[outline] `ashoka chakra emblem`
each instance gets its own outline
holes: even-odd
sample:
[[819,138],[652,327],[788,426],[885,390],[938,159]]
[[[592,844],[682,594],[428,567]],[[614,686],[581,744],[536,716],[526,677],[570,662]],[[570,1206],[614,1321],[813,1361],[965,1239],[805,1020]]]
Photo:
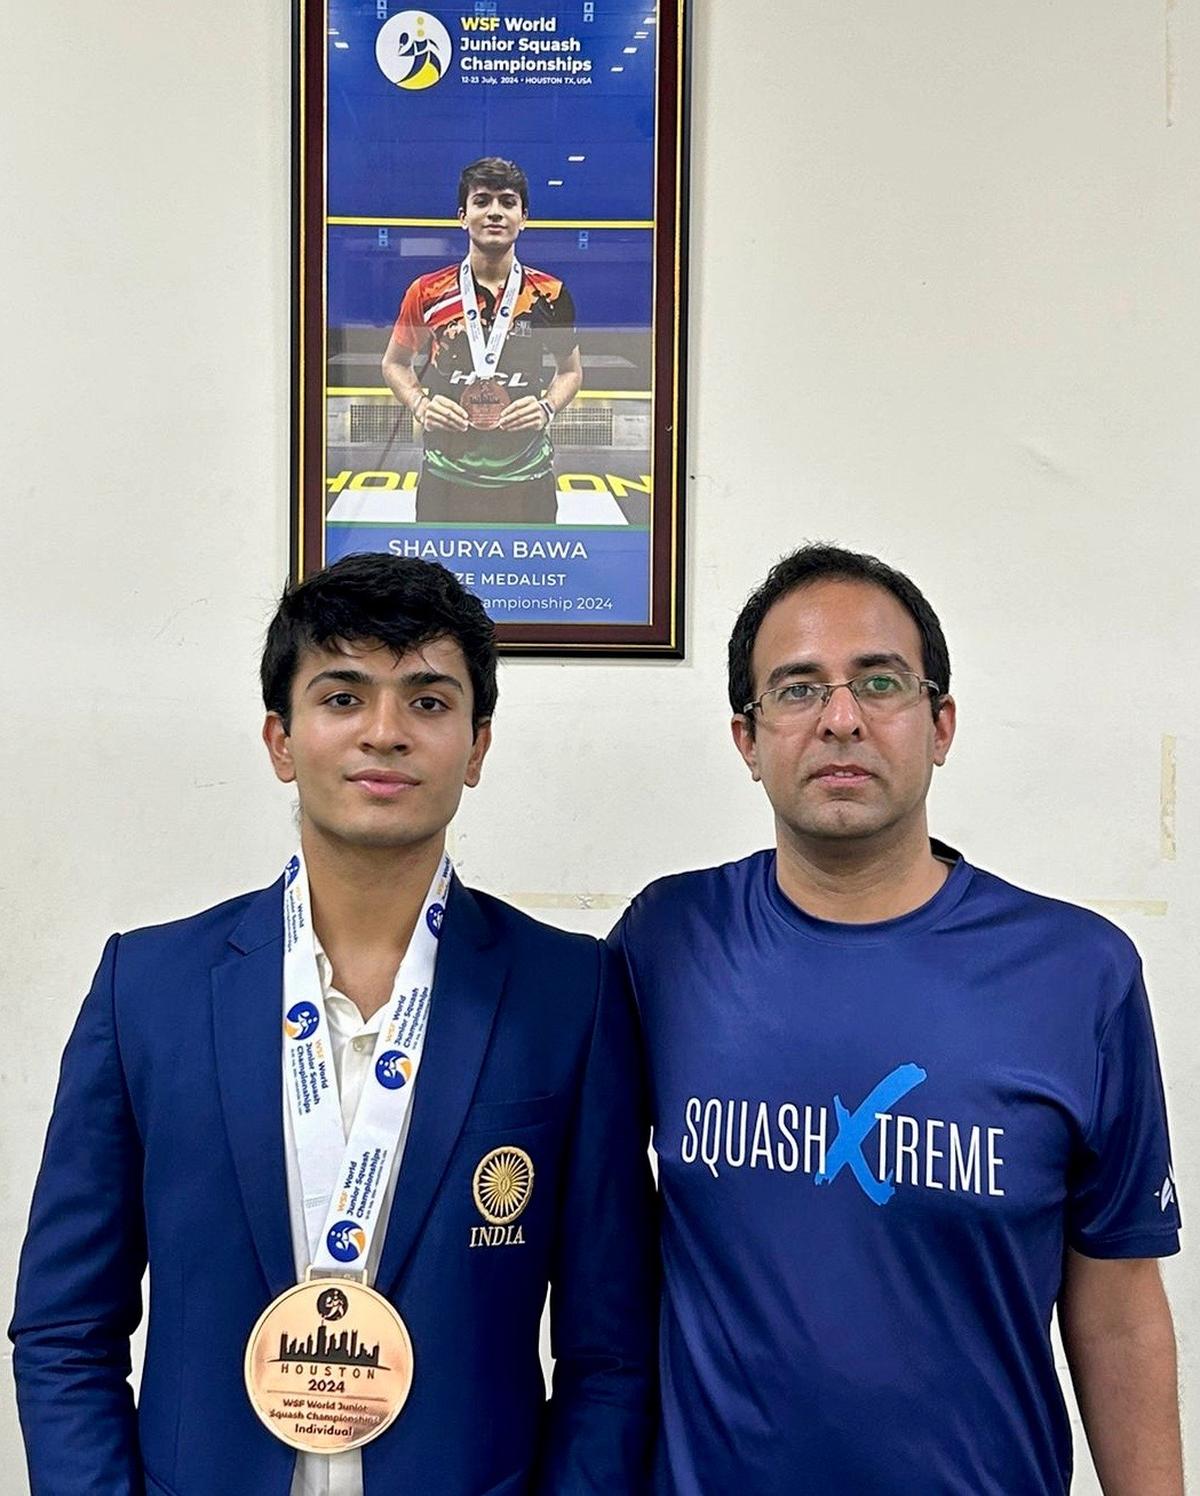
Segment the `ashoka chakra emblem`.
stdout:
[[532,1194],[534,1171],[532,1160],[524,1150],[510,1145],[490,1151],[479,1163],[473,1176],[473,1194],[479,1213],[492,1225],[505,1225],[515,1221],[525,1209]]

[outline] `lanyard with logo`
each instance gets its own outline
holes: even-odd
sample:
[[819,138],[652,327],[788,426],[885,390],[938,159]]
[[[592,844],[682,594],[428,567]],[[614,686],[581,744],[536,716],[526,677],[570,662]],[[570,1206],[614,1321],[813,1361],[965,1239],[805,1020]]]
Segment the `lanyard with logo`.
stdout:
[[501,354],[512,323],[513,311],[522,281],[522,268],[515,256],[486,341],[483,333],[475,283],[468,255],[459,266],[459,286],[473,373],[459,398],[473,426],[487,431],[496,425],[511,399],[505,383],[496,377]]
[[347,1138],[344,1134],[339,1092],[313,939],[306,872],[301,858],[293,858],[284,892],[283,1023],[285,1100],[293,1126],[310,1260],[317,1273],[365,1266],[380,1217],[393,1158],[410,1108],[424,1044],[437,948],[437,936],[452,868],[444,855],[427,893],[378,1033],[369,1077]]
[[426,895],[376,1040],[371,1070],[347,1138],[315,952],[305,866],[299,853],[285,869],[283,900],[283,1084],[295,1141],[310,1266],[305,1281],[286,1291],[264,1311],[247,1345],[244,1372],[252,1404],[269,1430],[296,1449],[323,1453],[359,1447],[382,1432],[400,1412],[413,1380],[412,1348],[406,1327],[392,1305],[365,1284],[365,1268],[381,1219],[388,1181],[410,1107],[425,1040],[439,935],[452,869],[444,855]]
[[483,334],[475,284],[469,256],[460,263],[459,285],[464,315],[464,324],[471,356],[473,372],[476,379],[489,379],[495,375],[506,339],[511,327],[513,310],[521,286],[522,268],[515,256],[486,343]]

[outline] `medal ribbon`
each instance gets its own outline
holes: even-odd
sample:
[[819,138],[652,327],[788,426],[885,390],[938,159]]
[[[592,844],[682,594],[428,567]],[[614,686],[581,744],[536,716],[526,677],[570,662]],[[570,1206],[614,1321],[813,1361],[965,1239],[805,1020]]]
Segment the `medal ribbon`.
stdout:
[[302,855],[298,852],[285,869],[283,987],[283,1085],[295,1137],[310,1263],[319,1272],[364,1269],[380,1220],[386,1188],[410,1106],[424,1045],[440,928],[452,871],[449,856],[444,856],[429,888],[380,1027],[369,1075],[348,1138],[344,1129],[330,1034],[316,958],[307,875]]
[[475,378],[480,380],[495,377],[502,350],[512,323],[512,312],[519,292],[522,276],[522,267],[515,257],[486,344],[483,335],[477,293],[468,255],[461,263],[459,274],[459,287],[462,300],[465,326]]

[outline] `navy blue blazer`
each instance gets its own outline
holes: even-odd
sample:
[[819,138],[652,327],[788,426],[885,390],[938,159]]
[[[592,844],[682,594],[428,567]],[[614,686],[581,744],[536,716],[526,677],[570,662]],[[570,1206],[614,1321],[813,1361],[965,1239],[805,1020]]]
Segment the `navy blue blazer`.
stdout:
[[[421,1078],[375,1286],[396,1304],[413,1337],[416,1378],[399,1420],[363,1450],[365,1496],[576,1496],[622,1496],[642,1489],[655,1337],[655,1252],[640,1059],[628,999],[602,945],[547,927],[455,881],[446,904]],[[295,1456],[254,1415],[241,1381],[245,1341],[264,1306],[294,1281],[282,1119],[281,1041],[281,883],[186,920],[111,938],[67,1048],[21,1262],[13,1326],[18,1402],[35,1496],[288,1496]],[[534,1184],[517,1245],[472,1246],[474,1169],[487,1151],[513,1142],[533,1158]],[[133,1406],[128,1338],[141,1318],[141,1279],[150,1262],[148,1342],[139,1405]],[[537,1342],[547,1287],[550,1283],[555,1387],[546,1401]]]

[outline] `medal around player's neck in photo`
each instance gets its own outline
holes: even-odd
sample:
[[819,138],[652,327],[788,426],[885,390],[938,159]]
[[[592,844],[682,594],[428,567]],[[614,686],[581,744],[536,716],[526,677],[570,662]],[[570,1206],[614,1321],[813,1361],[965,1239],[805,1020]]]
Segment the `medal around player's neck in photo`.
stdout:
[[397,1417],[407,1398],[413,1378],[413,1350],[408,1332],[396,1308],[366,1284],[374,1244],[384,1228],[384,1204],[424,1048],[439,937],[452,873],[450,859],[444,856],[428,890],[377,1036],[372,1066],[347,1138],[317,959],[306,870],[299,853],[285,869],[283,896],[283,1084],[300,1180],[309,1267],[304,1281],[285,1291],[262,1313],[251,1335],[244,1358],[245,1385],[254,1410],[273,1435],[295,1449],[318,1453],[354,1449],[378,1436]]
[[496,427],[504,408],[510,403],[510,396],[504,384],[496,377],[502,351],[512,323],[513,311],[522,280],[522,268],[515,256],[488,336],[485,341],[475,283],[468,256],[461,263],[459,276],[464,322],[472,364],[472,376],[458,399],[473,427],[482,431]]

